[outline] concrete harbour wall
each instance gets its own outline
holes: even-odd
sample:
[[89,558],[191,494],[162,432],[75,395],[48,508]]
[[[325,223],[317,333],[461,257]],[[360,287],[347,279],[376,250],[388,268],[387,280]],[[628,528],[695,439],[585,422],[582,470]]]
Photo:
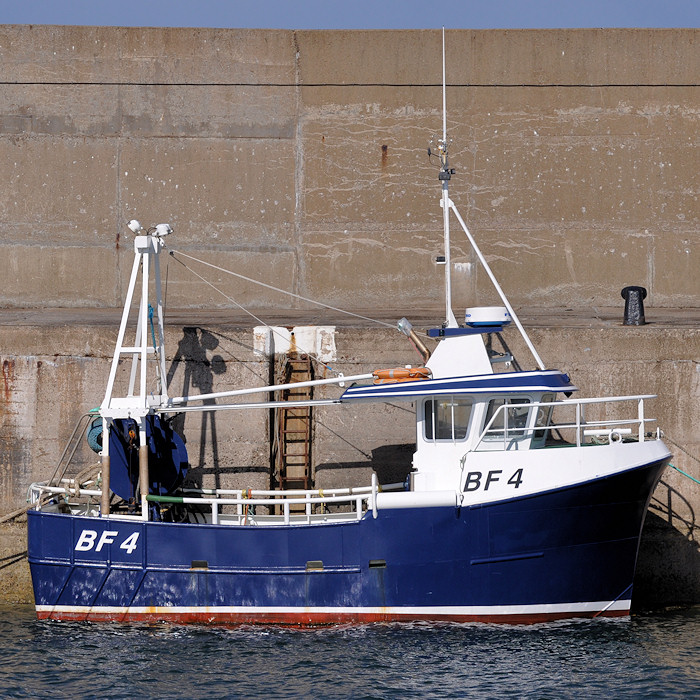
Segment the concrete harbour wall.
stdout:
[[[133,217],[147,224],[168,221],[175,226],[177,248],[317,299],[371,310],[380,291],[383,308],[403,308],[408,300],[425,309],[442,297],[433,259],[441,249],[441,209],[437,206],[436,161],[426,156],[430,137],[441,132],[441,45],[438,31],[340,32],[0,26],[0,158],[7,180],[0,194],[1,304],[8,307],[115,307],[122,301],[130,235],[123,223]],[[613,307],[626,284],[645,285],[654,307],[697,307],[698,231],[698,30],[692,30],[447,31],[448,128],[452,142],[452,196],[518,306]],[[453,278],[458,306],[492,291],[461,236],[455,235]],[[230,307],[224,295],[212,301],[209,287],[174,265],[169,278],[170,307]],[[245,305],[262,308],[281,300],[226,277],[221,290]]]
[[[168,220],[176,229],[168,242],[177,251],[296,293],[391,322],[405,314],[422,329],[442,319],[442,269],[434,264],[443,242],[437,166],[426,151],[431,135],[441,132],[440,32],[320,32],[39,27],[0,25],[0,163],[6,176],[0,195],[0,357],[0,515],[22,506],[29,483],[49,477],[79,414],[100,404],[131,262],[132,238],[124,223],[135,216],[146,225]],[[450,193],[527,326],[546,364],[567,370],[586,395],[659,394],[651,409],[673,445],[675,466],[700,479],[700,364],[698,149],[700,56],[697,30],[570,30],[562,31],[448,31],[448,126],[454,175]],[[273,325],[336,325],[336,366],[347,374],[417,361],[402,335],[317,309],[180,257],[219,288],[218,294],[182,265],[167,263],[169,365],[174,387],[194,393],[266,382],[270,364],[252,348],[254,319],[241,315],[238,303]],[[649,606],[700,601],[699,486],[675,470],[668,470],[656,492],[644,533],[636,591]],[[351,416],[318,411],[314,418],[314,459],[318,486],[365,480],[373,467],[384,481],[397,479],[410,460],[414,421],[405,408],[380,407]],[[187,417],[188,448],[195,474],[204,485],[266,486],[270,477],[269,415]],[[459,232],[453,230],[454,307],[496,303],[495,295]],[[0,599],[29,599],[20,527],[2,529]],[[647,326],[623,328],[620,289],[631,283],[647,287]]]
[[[3,347],[2,471],[0,512],[6,513],[22,505],[29,483],[50,476],[79,416],[101,402],[116,329],[103,324],[42,327],[22,324],[2,327],[2,336],[14,350],[11,360]],[[644,327],[622,327],[617,319],[599,319],[596,323],[543,325],[541,318],[524,318],[546,364],[568,371],[587,396],[656,393],[660,397],[648,403],[648,415],[657,419],[674,453],[673,463],[688,474],[697,476],[699,447],[697,434],[700,331],[658,320]],[[316,485],[322,488],[368,483],[373,469],[384,484],[402,480],[410,468],[415,429],[412,406],[398,404],[352,408],[317,408],[314,413],[312,452]],[[641,544],[636,604],[650,606],[690,603],[700,601],[700,556],[698,552],[700,487],[674,469],[668,469],[654,495]],[[184,422],[193,481],[206,487],[267,488],[271,477],[269,411],[188,414]],[[206,325],[169,326],[167,338],[172,354],[167,358],[173,394],[207,392],[262,384],[270,374],[269,360],[254,352],[253,329],[226,324]],[[415,349],[395,330],[338,326],[335,333],[336,355],[332,366],[347,375],[416,362]],[[6,554],[7,572],[28,584],[20,554],[26,549],[14,525],[12,545]],[[528,357],[517,336],[509,331],[506,338],[518,357]],[[30,597],[29,588],[0,587],[11,596]],[[77,456],[87,464],[96,457],[84,446]],[[316,398],[335,396],[338,390],[318,390]],[[675,349],[672,357],[664,350],[667,346]]]

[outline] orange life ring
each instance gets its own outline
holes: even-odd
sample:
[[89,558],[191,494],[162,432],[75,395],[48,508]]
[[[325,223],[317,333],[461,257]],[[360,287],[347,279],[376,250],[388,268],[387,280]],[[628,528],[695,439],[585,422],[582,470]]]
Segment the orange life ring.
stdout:
[[432,375],[431,370],[426,367],[416,367],[412,368],[398,368],[379,370],[373,371],[374,384],[394,383],[430,379]]

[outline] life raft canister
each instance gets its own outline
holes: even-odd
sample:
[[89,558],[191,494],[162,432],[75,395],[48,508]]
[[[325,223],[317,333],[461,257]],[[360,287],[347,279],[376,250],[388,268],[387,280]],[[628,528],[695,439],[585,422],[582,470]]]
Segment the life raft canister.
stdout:
[[398,368],[379,370],[373,371],[374,384],[382,384],[403,382],[423,380],[431,378],[432,374],[431,370],[426,367],[410,367],[406,368]]

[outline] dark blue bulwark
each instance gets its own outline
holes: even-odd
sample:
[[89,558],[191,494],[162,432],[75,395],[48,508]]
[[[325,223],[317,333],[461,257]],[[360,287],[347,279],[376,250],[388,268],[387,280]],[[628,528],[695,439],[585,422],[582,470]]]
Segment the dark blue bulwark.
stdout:
[[340,397],[340,401],[389,399],[402,396],[407,398],[439,394],[476,394],[535,392],[574,392],[578,388],[572,384],[568,375],[558,370],[545,370],[529,372],[508,372],[484,375],[421,380],[374,385],[355,385],[348,388]]
[[650,495],[666,462],[662,461],[582,485],[481,506],[380,510],[375,520],[369,512],[361,521],[309,526],[224,526],[130,522],[29,511],[29,557],[37,606],[274,606],[305,607],[546,605],[630,598],[639,537]]

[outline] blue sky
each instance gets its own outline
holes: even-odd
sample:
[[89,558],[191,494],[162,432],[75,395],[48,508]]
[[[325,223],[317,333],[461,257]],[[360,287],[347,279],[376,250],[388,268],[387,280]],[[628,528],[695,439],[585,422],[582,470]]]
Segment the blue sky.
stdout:
[[306,29],[367,29],[474,28],[674,27],[700,27],[700,0],[65,0],[0,0],[0,24],[54,24],[136,26],[219,27]]

